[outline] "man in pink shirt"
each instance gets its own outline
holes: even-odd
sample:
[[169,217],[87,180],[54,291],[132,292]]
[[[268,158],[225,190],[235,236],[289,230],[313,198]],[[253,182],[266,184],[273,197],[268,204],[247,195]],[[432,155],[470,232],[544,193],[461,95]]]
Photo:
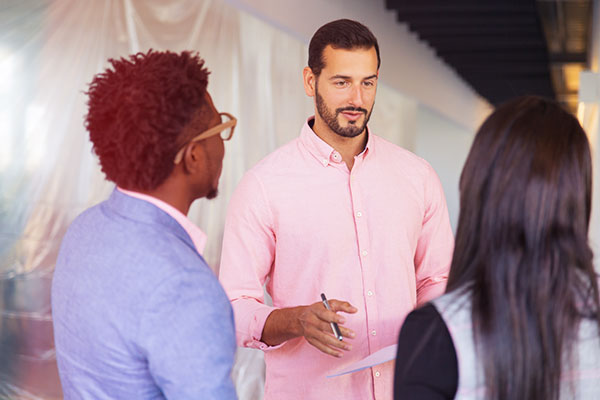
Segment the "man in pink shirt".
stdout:
[[[380,60],[377,41],[368,28],[355,21],[339,20],[323,25],[310,41],[308,66],[303,71],[305,92],[315,99],[315,115],[306,121],[298,138],[269,155],[244,176],[230,203],[224,236],[220,278],[234,308],[238,345],[265,350],[266,368],[265,399],[390,399],[393,392],[393,363],[389,362],[358,372],[331,378],[327,376],[395,342],[403,319],[411,310],[444,292],[453,246],[453,239],[443,191],[437,176],[429,164],[413,154],[374,135],[366,128],[375,100]],[[333,334],[330,322],[338,323],[344,340],[338,341]],[[330,298],[331,311],[326,309],[320,299],[321,292]],[[264,283],[274,306],[265,304],[263,288]]]

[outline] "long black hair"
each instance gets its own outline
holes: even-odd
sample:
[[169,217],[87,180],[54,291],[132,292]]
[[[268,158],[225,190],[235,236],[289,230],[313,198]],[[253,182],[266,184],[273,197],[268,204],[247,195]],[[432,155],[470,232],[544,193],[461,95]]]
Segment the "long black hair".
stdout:
[[470,291],[475,342],[479,358],[483,364],[487,397],[491,399],[507,399],[550,400],[559,398],[562,363],[567,358],[577,338],[578,326],[582,318],[596,319],[600,330],[600,309],[597,278],[593,265],[593,255],[588,243],[588,228],[590,217],[592,176],[591,157],[587,136],[575,117],[565,111],[556,102],[526,95],[502,105],[480,126],[460,178],[460,211],[454,255],[448,282],[447,292],[466,287]]

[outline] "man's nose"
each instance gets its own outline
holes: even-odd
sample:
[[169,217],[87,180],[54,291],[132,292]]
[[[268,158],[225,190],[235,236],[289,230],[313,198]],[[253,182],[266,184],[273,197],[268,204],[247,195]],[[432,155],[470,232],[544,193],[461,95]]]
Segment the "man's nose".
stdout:
[[350,104],[355,107],[362,107],[363,103],[363,97],[362,88],[359,86],[355,86],[351,88],[351,91]]

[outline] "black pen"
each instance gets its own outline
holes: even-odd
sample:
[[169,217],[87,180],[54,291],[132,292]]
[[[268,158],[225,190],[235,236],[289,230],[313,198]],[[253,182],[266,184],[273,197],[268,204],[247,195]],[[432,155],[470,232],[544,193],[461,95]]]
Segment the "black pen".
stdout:
[[[334,322],[330,322],[331,327],[333,331],[334,335],[339,341],[343,340],[338,324]],[[323,303],[327,310],[331,310],[330,306],[326,297],[324,293],[321,293],[321,298]]]

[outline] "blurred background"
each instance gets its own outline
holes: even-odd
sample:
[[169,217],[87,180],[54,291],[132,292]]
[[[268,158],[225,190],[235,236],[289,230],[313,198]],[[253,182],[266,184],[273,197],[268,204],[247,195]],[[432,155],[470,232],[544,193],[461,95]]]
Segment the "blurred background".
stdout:
[[[218,110],[232,112],[239,120],[234,139],[227,143],[219,198],[211,201],[196,201],[189,215],[209,236],[205,257],[213,269],[218,272],[223,222],[230,195],[245,171],[268,153],[297,136],[306,117],[313,114],[312,100],[306,97],[302,85],[302,70],[307,62],[307,43],[317,27],[337,18],[355,18],[370,27],[380,42],[382,61],[376,104],[370,125],[373,132],[420,155],[433,165],[443,184],[454,229],[458,215],[458,179],[476,129],[494,106],[519,94],[536,94],[555,98],[577,116],[590,136],[595,160],[595,193],[591,229],[592,248],[600,255],[600,177],[598,133],[600,22],[599,1],[577,0],[324,0],[0,0],[0,399],[62,399],[54,353],[50,293],[53,270],[61,239],[70,222],[82,211],[106,198],[114,186],[103,178],[83,124],[87,86],[94,75],[107,67],[107,59],[150,49],[197,50],[211,71],[209,89]],[[264,374],[262,352],[239,348],[233,375],[240,399],[261,399]]]

